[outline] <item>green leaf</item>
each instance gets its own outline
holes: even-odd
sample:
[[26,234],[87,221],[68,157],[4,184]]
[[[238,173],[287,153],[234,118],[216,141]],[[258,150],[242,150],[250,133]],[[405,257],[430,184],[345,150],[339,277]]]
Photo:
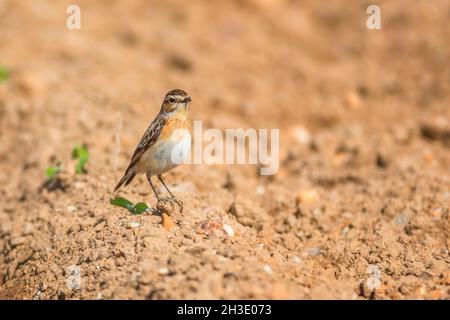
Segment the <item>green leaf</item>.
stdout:
[[9,70],[2,66],[0,66],[0,82],[5,81],[9,78],[10,74]]
[[117,195],[114,199],[110,199],[110,204],[121,207],[126,209],[131,213],[135,215],[141,214],[150,210],[150,208],[146,203],[142,202],[140,202],[134,205],[132,202],[122,197],[117,197]]
[[80,144],[76,145],[72,151],[72,158],[74,159],[78,159],[78,161],[75,167],[75,170],[77,174],[85,173],[87,172],[85,168],[85,166],[89,159],[89,153],[87,149],[86,145],[78,145]]
[[133,211],[135,211],[131,213],[138,215],[150,210],[149,206],[145,203],[143,202],[139,202],[133,207]]
[[110,199],[110,204],[124,208],[128,210],[132,213],[134,212],[134,207],[132,202],[122,197],[117,197],[117,195],[114,199]]
[[61,168],[58,166],[51,166],[47,168],[45,173],[48,179],[52,179],[56,177],[61,171]]

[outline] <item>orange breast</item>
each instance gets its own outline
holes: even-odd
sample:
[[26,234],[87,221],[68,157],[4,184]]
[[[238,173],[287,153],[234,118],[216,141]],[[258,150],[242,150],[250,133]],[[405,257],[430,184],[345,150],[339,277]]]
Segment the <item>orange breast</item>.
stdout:
[[172,135],[175,130],[180,129],[185,129],[189,130],[190,128],[190,124],[186,117],[176,116],[171,117],[166,123],[162,131],[161,132],[160,139],[169,139]]

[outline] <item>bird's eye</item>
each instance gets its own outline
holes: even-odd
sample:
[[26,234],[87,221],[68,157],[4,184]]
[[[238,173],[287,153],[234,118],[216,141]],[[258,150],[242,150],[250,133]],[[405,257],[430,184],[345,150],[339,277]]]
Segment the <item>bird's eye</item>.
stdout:
[[175,99],[172,97],[170,97],[169,100],[170,103],[175,103]]

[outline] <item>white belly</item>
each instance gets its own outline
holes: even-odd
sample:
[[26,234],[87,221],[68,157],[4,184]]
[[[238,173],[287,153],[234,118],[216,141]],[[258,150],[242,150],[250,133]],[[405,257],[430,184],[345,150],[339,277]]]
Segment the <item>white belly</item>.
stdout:
[[191,136],[187,136],[180,139],[169,139],[166,141],[161,141],[155,144],[142,156],[139,167],[140,171],[148,172],[152,175],[156,175],[164,173],[181,164],[186,162],[189,159],[191,150]]

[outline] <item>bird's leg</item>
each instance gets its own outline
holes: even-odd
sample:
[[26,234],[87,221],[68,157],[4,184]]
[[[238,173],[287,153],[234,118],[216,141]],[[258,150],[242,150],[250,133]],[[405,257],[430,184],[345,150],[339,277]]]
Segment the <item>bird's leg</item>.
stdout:
[[151,175],[148,173],[146,173],[146,176],[149,183],[158,201],[160,200],[160,198],[153,184],[151,179]]
[[169,189],[166,185],[162,178],[162,175],[160,174],[156,176],[158,177],[158,178],[161,182],[170,195],[173,201],[180,207],[180,211],[183,212],[183,202],[175,197],[174,195]]
[[[160,197],[153,184],[151,178],[151,174],[147,173],[146,174],[147,179],[149,182],[150,186],[151,186],[154,193],[157,199],[157,208],[159,203],[160,204],[161,201],[166,201],[166,199]],[[170,202],[172,208],[173,208],[173,204],[174,203]]]

